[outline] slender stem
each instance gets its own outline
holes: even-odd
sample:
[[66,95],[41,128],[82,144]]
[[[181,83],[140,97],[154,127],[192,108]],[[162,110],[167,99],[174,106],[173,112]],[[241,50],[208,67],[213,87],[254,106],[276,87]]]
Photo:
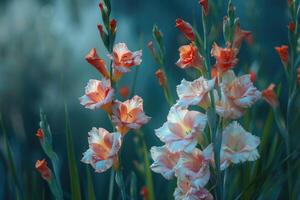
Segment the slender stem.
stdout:
[[114,180],[115,173],[115,170],[113,169],[111,169],[110,181],[109,190],[109,198],[107,199],[112,200],[113,200],[114,185],[115,178]]

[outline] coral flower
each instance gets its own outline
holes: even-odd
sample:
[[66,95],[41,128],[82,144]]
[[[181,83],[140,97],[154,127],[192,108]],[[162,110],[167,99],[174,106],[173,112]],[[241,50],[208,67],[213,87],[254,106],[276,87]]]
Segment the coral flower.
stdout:
[[113,60],[113,65],[115,69],[123,73],[126,73],[130,71],[129,67],[140,65],[142,61],[141,56],[142,58],[142,50],[131,52],[127,47],[125,43],[119,43],[115,45],[114,46],[112,55],[109,55],[109,58]]
[[210,90],[212,90],[214,86],[215,82],[215,80],[206,80],[205,78],[201,77],[191,82],[187,81],[184,79],[182,80],[180,85],[177,86],[177,93],[179,97],[179,100],[177,101],[177,105],[181,107],[187,107],[191,105],[199,105],[205,108],[208,106],[209,100],[208,94]]
[[195,40],[195,35],[194,35],[192,26],[187,22],[181,19],[176,19],[176,28],[178,28],[184,35],[188,40],[193,41]]
[[52,176],[52,172],[49,168],[45,159],[41,160],[37,160],[35,166],[35,167],[39,172],[41,174],[42,178],[48,181],[50,180]]
[[207,119],[206,115],[196,111],[189,111],[186,109],[182,109],[176,106],[171,108],[167,118],[167,122],[165,122],[161,128],[155,130],[155,133],[161,141],[166,143],[167,148],[172,152],[179,152],[184,151],[189,153],[193,151],[197,144],[199,139],[203,139],[202,133],[206,125]]
[[95,171],[100,173],[105,171],[109,169],[109,168],[113,166],[116,167],[118,166],[118,152],[121,146],[121,134],[117,132],[110,133],[106,130],[102,128],[98,129],[94,127],[88,134],[89,136],[88,138],[89,148],[83,155],[83,157],[81,161],[87,164],[91,164]]
[[202,6],[205,16],[208,16],[208,10],[209,12],[208,8],[209,9],[208,5],[209,7],[208,0],[199,0],[198,3]]
[[189,182],[185,180],[184,181],[178,179],[177,186],[174,193],[174,199],[177,200],[213,200],[213,196],[211,195],[207,189],[203,188],[198,188],[192,187],[190,183]]
[[111,107],[114,94],[114,89],[111,88],[111,85],[109,80],[103,79],[102,81],[91,79],[85,88],[85,95],[79,98],[81,104],[85,106],[86,108],[93,109],[101,108],[108,112],[109,113],[111,113]]
[[293,21],[289,22],[288,27],[288,28],[290,31],[291,32],[295,32],[296,25],[295,24]]
[[202,151],[196,148],[194,149],[192,153],[186,154],[188,153],[182,153],[181,157],[180,158],[176,167],[176,173],[175,171],[177,178],[183,180],[187,180],[190,182],[191,186],[197,188],[201,188],[205,186],[208,182],[210,177],[209,163],[213,156],[213,149],[211,144],[207,148]]
[[203,58],[199,53],[197,47],[192,43],[188,45],[184,45],[179,48],[179,51],[180,57],[176,64],[179,67],[183,69],[190,68],[188,67],[202,68],[203,66]]
[[279,47],[275,47],[275,49],[277,52],[282,62],[285,66],[285,68],[288,64],[289,58],[288,51],[288,47],[287,45],[283,45]]
[[113,111],[112,120],[113,122],[116,126],[117,130],[123,134],[123,135],[127,133],[130,129],[138,129],[144,124],[148,123],[148,122],[151,118],[146,115],[145,114],[143,110],[143,100],[142,98],[138,96],[134,96],[133,98],[128,100],[124,102],[116,101],[113,106]]
[[103,76],[106,80],[107,79],[109,78],[109,74],[106,67],[104,60],[103,60],[98,56],[95,48],[94,48],[86,55],[85,59],[88,60],[86,61],[95,67]]
[[267,101],[272,107],[276,107],[279,104],[277,96],[274,90],[275,86],[275,84],[270,84],[268,88],[262,91],[262,95],[265,101]]
[[257,148],[260,143],[260,139],[257,137],[246,131],[235,121],[234,121],[226,127],[223,131],[221,151],[221,169],[223,170],[229,166],[232,163],[236,164],[241,162],[258,160],[257,159],[259,158],[259,154],[257,150]]
[[252,32],[243,30],[240,28],[240,24],[238,22],[238,24],[235,31],[233,46],[238,49],[240,49],[242,43],[245,39],[247,42],[247,43],[251,45],[253,42],[253,38],[251,33]]
[[238,52],[238,49],[236,48],[231,48],[229,43],[228,43],[226,48],[222,48],[220,47],[215,43],[214,42],[211,52],[211,54],[216,60],[215,68],[216,66],[220,72],[223,73],[234,67],[237,64],[238,60],[236,57]]
[[152,171],[162,174],[164,178],[168,179],[169,180],[174,177],[175,173],[175,167],[180,157],[180,153],[173,153],[169,151],[166,147],[167,146],[163,146],[159,147],[152,147],[150,151],[151,152],[151,156],[154,161],[154,162],[151,166]]

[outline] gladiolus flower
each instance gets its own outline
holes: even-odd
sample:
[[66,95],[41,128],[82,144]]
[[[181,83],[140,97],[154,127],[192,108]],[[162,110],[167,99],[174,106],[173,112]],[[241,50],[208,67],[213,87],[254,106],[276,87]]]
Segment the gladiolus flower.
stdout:
[[259,99],[261,95],[260,91],[258,91],[256,87],[254,87],[253,83],[249,74],[248,75],[244,75],[240,77],[236,77],[233,71],[230,70],[223,75],[222,85],[221,86],[223,90],[225,95],[233,102],[233,104],[239,107],[246,108],[250,107],[253,104]]
[[43,179],[47,180],[48,181],[50,180],[52,176],[52,172],[51,171],[47,165],[47,163],[45,159],[41,160],[37,160],[35,166],[35,167],[41,175]]
[[127,47],[125,43],[119,43],[114,46],[112,55],[109,55],[109,57],[112,61],[113,59],[113,66],[116,70],[121,72],[124,73],[130,72],[130,67],[140,65],[142,61],[141,56],[142,58],[142,50],[131,52]]
[[183,180],[187,180],[189,181],[191,186],[197,188],[201,188],[205,186],[208,182],[210,177],[209,163],[210,161],[213,157],[213,149],[211,144],[207,148],[202,151],[196,148],[194,149],[192,153],[186,154],[188,153],[182,153],[181,157],[180,158],[176,167],[176,171],[175,172],[178,179]]
[[199,53],[197,47],[192,43],[188,45],[184,45],[179,48],[179,51],[180,57],[176,64],[179,67],[183,69],[190,68],[188,67],[202,68],[203,66],[203,58]]
[[282,62],[285,66],[286,67],[288,63],[289,59],[288,51],[288,47],[287,45],[283,45],[279,47],[275,47],[275,49],[280,57],[280,58]]
[[146,115],[145,114],[143,110],[143,100],[142,98],[138,96],[134,96],[133,98],[128,100],[124,102],[116,101],[115,102],[113,106],[113,111],[112,120],[114,124],[116,124],[117,129],[122,135],[126,134],[129,130],[130,129],[138,129],[144,124],[148,123],[148,122],[151,118]]
[[156,51],[153,45],[153,42],[151,41],[149,41],[147,45],[147,46],[149,49],[153,58],[156,59],[157,56]]
[[231,48],[229,43],[228,43],[226,48],[222,48],[220,47],[215,43],[214,42],[211,52],[211,54],[216,60],[215,68],[216,66],[220,72],[223,73],[234,67],[237,64],[238,60],[236,57],[238,52],[238,49],[236,48]]
[[105,62],[98,56],[95,48],[92,48],[90,52],[86,55],[85,60],[86,58],[87,62],[94,66],[103,76],[106,80],[107,79],[109,78],[109,74],[107,70]]
[[160,86],[165,86],[166,84],[166,78],[164,72],[160,69],[156,71],[155,74],[159,82]]
[[195,40],[195,36],[193,32],[192,26],[187,22],[181,19],[177,19],[176,22],[176,28],[178,28],[184,35],[188,40],[193,41]]
[[207,189],[203,188],[198,188],[192,187],[190,183],[187,181],[178,180],[177,183],[177,187],[175,190],[174,195],[174,199],[177,200],[213,200],[213,196],[211,195]]
[[121,134],[118,132],[109,133],[108,131],[102,128],[98,129],[94,127],[88,134],[89,136],[88,138],[89,148],[84,154],[83,152],[83,157],[81,161],[87,164],[91,164],[91,165],[95,170],[95,171],[100,173],[105,171],[109,169],[109,168],[113,166],[117,168],[118,166],[118,152],[121,146]]
[[169,151],[166,147],[167,146],[163,146],[159,147],[152,147],[150,151],[151,152],[151,156],[154,161],[154,163],[150,166],[153,172],[159,173],[163,175],[163,177],[169,180],[173,178],[175,174],[175,167],[180,157],[180,153],[173,153]]
[[245,110],[243,109],[248,108],[256,102],[261,96],[261,92],[257,90],[254,86],[250,75],[244,75],[240,77],[236,77],[233,71],[229,70],[228,72],[224,73],[221,85],[221,97],[219,97],[217,93],[215,96],[216,104],[216,110],[219,115],[225,118],[236,119],[242,116]]
[[208,95],[209,91],[213,89],[215,82],[215,80],[206,80],[205,78],[201,77],[191,82],[187,81],[184,78],[181,82],[181,84],[177,86],[177,93],[179,97],[179,100],[177,101],[177,105],[181,107],[187,107],[191,105],[199,105],[205,108],[208,106],[209,102],[209,97]]
[[206,115],[196,111],[189,111],[186,109],[182,109],[176,106],[171,108],[167,118],[167,122],[165,122],[161,128],[155,130],[155,133],[161,141],[166,143],[166,147],[172,152],[179,152],[184,151],[188,153],[192,152],[198,143],[198,139],[202,140],[202,133],[205,128],[207,120]]
[[294,22],[293,21],[289,22],[288,27],[288,29],[291,31],[289,32],[294,32],[295,31],[295,27],[296,27]]
[[269,103],[272,107],[276,107],[279,104],[277,96],[274,90],[275,86],[275,84],[270,84],[268,88],[262,91],[262,95],[265,101],[267,101],[267,103]]
[[236,164],[241,162],[250,161],[254,161],[258,159],[259,158],[259,154],[257,150],[257,148],[260,143],[260,139],[257,137],[246,131],[235,121],[234,121],[226,127],[223,131],[221,151],[221,169],[223,170],[225,169],[232,163]]
[[198,3],[202,6],[205,16],[208,16],[208,10],[209,12],[208,8],[209,9],[208,5],[209,7],[208,0],[199,0]]
[[84,105],[86,108],[93,109],[101,108],[105,110],[106,112],[111,113],[111,108],[112,102],[114,95],[114,89],[111,88],[111,85],[109,80],[103,79],[102,81],[91,79],[85,88],[85,95],[79,98],[80,102],[80,104]]
[[233,46],[238,49],[240,49],[241,45],[243,41],[244,40],[246,40],[250,46],[253,42],[253,38],[251,33],[252,32],[243,30],[240,28],[240,24],[238,24],[235,31]]
[[37,131],[36,135],[39,139],[43,139],[44,135],[44,134],[41,128],[40,127]]

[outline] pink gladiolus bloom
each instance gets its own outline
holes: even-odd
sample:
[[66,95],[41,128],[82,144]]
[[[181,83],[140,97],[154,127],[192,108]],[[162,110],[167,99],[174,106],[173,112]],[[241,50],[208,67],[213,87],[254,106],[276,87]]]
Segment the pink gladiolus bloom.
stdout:
[[187,81],[184,78],[181,82],[181,84],[177,86],[177,93],[179,97],[179,101],[178,99],[176,106],[177,105],[181,107],[187,107],[191,105],[199,105],[205,108],[208,106],[209,100],[209,94],[208,96],[209,91],[213,89],[215,82],[215,80],[206,80],[205,78],[201,77],[191,82]]
[[213,156],[213,150],[212,145],[209,145],[203,152],[199,149],[195,148],[192,153],[182,153],[182,154],[177,164],[175,173],[179,180],[187,180],[190,182],[191,186],[197,188],[201,188],[205,186],[208,182],[210,177],[209,163]]
[[128,100],[124,102],[116,101],[115,102],[113,106],[113,111],[112,120],[114,124],[115,124],[118,131],[123,135],[127,133],[130,129],[138,129],[144,124],[148,123],[148,122],[151,118],[146,115],[145,114],[143,110],[143,100],[142,98],[138,96],[134,96],[133,98]]
[[238,122],[235,121],[230,124],[223,130],[223,134],[221,150],[221,169],[223,170],[225,169],[232,163],[236,164],[241,162],[250,161],[254,161],[258,159],[259,158],[259,154],[257,150],[258,145],[260,144],[260,140],[259,138],[244,130],[238,123]]
[[109,168],[113,166],[116,167],[118,166],[118,152],[121,146],[121,134],[117,132],[110,133],[106,130],[102,128],[96,129],[98,128],[92,128],[92,130],[88,133],[89,135],[88,140],[89,144],[89,148],[83,155],[83,157],[81,161],[87,164],[91,164],[95,171],[100,173],[105,171],[109,169]]
[[177,188],[175,190],[174,195],[174,199],[177,200],[213,200],[213,196],[211,195],[207,189],[203,188],[199,188],[191,187],[190,183],[187,181],[178,180],[177,184]]
[[169,151],[166,147],[167,146],[163,146],[159,147],[152,147],[150,151],[151,152],[151,156],[154,161],[154,162],[151,166],[152,171],[156,172],[157,173],[161,173],[164,177],[165,178],[169,180],[174,177],[175,173],[175,167],[180,157],[180,153],[173,153]]
[[95,67],[103,76],[106,80],[107,79],[109,78],[109,74],[106,68],[106,64],[105,64],[104,60],[103,60],[98,56],[95,48],[93,48],[93,50],[92,48],[88,54],[87,54],[85,58],[87,61],[89,63]]
[[180,56],[179,60],[177,61],[176,65],[181,68],[184,69],[191,67],[198,68],[202,68],[203,66],[203,58],[199,53],[197,47],[192,43],[188,45],[184,45],[179,48]]
[[121,72],[124,73],[130,72],[130,67],[140,65],[142,61],[141,56],[142,58],[142,50],[137,51],[133,52],[128,49],[125,43],[119,43],[115,45],[114,46],[112,55],[109,55],[109,57],[112,61],[113,59],[113,66],[115,69],[116,70]]
[[182,109],[176,106],[171,108],[167,118],[167,122],[165,122],[161,128],[155,130],[155,133],[161,141],[166,143],[167,148],[172,152],[179,152],[183,151],[188,152],[192,152],[198,143],[198,139],[202,139],[202,133],[206,125],[207,119],[206,115],[196,111],[189,111],[186,109]]
[[242,116],[245,110],[243,109],[248,108],[256,102],[261,96],[261,92],[257,90],[254,86],[250,75],[244,75],[240,77],[236,77],[233,71],[229,70],[223,76],[221,87],[221,92],[222,96],[220,100],[216,96],[216,103],[217,113],[221,116],[227,118],[234,119],[238,118]]
[[84,105],[86,108],[93,109],[101,108],[108,112],[109,113],[111,113],[111,106],[114,95],[114,89],[111,88],[110,80],[103,79],[102,81],[91,79],[85,88],[85,95],[79,98],[80,102],[80,104]]

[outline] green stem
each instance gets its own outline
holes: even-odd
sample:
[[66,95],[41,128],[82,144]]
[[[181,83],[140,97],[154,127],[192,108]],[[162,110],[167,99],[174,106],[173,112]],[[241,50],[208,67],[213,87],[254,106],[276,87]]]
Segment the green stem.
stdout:
[[109,190],[109,198],[107,199],[112,200],[113,200],[114,185],[114,181],[115,171],[114,169],[111,169],[110,181]]

